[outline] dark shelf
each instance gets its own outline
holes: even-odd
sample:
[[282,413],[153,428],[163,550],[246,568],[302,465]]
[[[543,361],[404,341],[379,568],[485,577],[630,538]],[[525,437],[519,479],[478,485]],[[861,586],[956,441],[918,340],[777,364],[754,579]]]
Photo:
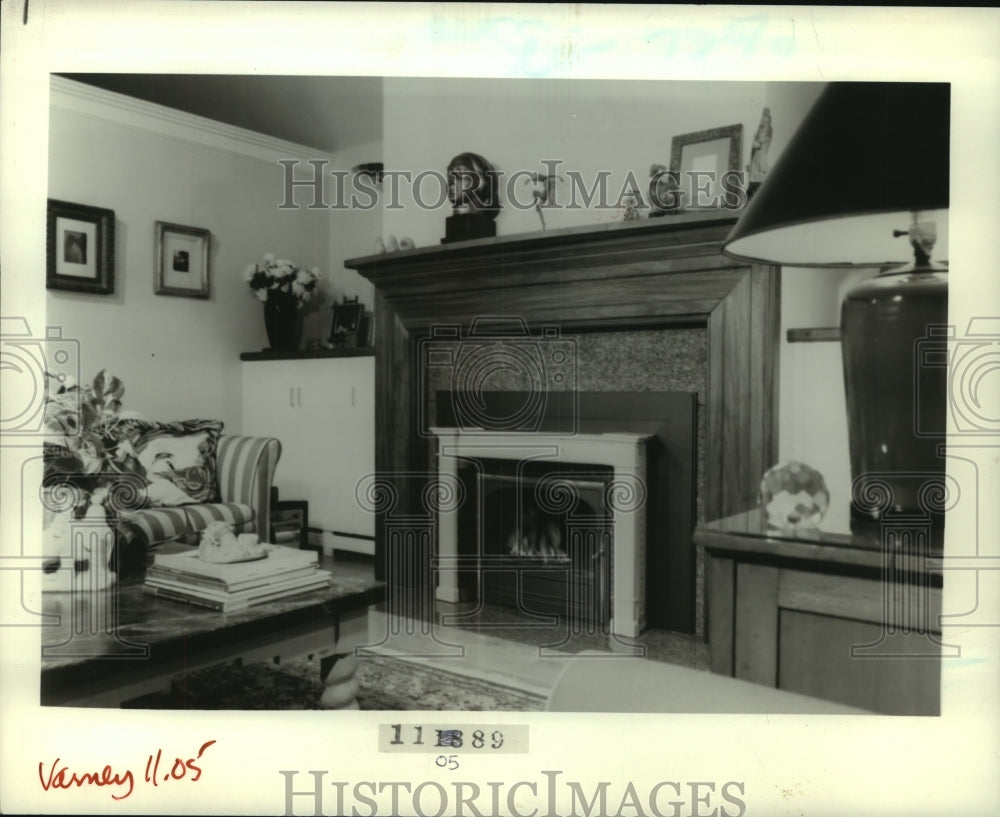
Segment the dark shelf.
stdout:
[[840,342],[841,338],[841,329],[838,327],[819,327],[815,328],[789,328],[786,333],[786,338],[788,343],[811,342]]
[[340,358],[374,356],[375,352],[375,347],[347,347],[343,348],[294,351],[281,351],[263,350],[259,352],[247,352],[239,354],[242,361],[299,360],[303,359]]

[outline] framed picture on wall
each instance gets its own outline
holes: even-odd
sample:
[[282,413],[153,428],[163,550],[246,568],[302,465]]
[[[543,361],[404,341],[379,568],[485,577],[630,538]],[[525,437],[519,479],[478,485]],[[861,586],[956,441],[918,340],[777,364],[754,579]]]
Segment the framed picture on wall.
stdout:
[[200,298],[208,298],[210,293],[209,271],[210,245],[211,235],[209,230],[157,221],[155,225],[155,260],[155,294]]
[[114,239],[115,215],[113,210],[49,199],[47,209],[47,264],[46,285],[48,289],[104,294],[111,294],[114,290]]
[[739,198],[731,193],[727,198],[725,189],[736,190],[743,186],[739,174],[742,157],[742,144],[743,124],[728,126],[684,134],[673,137],[671,151],[670,175],[678,182],[683,210],[725,209],[729,199],[731,208]]

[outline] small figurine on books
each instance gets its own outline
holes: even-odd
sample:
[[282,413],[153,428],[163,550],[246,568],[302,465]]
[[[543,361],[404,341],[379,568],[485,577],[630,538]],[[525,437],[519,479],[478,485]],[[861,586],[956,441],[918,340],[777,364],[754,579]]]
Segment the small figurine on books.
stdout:
[[250,533],[235,534],[230,524],[222,521],[217,521],[209,524],[203,532],[199,545],[198,554],[203,561],[215,563],[234,563],[261,559],[267,557],[267,550],[264,544],[260,543],[256,534]]

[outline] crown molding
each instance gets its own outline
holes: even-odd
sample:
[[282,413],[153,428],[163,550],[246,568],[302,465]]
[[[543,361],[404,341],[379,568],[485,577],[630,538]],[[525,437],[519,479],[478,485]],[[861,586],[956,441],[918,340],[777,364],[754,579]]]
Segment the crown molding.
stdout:
[[52,74],[50,78],[50,107],[64,110],[196,144],[223,150],[229,153],[269,162],[292,158],[327,159],[333,163],[333,155],[327,151],[259,133],[96,87]]

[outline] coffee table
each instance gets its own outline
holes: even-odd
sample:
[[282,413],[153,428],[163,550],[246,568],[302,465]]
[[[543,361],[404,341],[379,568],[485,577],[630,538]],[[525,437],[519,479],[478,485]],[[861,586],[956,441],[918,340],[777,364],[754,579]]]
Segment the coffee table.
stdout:
[[116,707],[137,696],[165,690],[174,676],[224,662],[285,661],[312,655],[320,660],[322,672],[340,655],[368,642],[368,607],[385,599],[385,583],[373,579],[339,575],[331,558],[322,556],[320,567],[333,575],[331,587],[233,612],[224,613],[154,596],[143,590],[141,578],[126,580],[111,591],[79,594],[48,593],[43,596],[43,614],[49,621],[42,627],[41,706]]

